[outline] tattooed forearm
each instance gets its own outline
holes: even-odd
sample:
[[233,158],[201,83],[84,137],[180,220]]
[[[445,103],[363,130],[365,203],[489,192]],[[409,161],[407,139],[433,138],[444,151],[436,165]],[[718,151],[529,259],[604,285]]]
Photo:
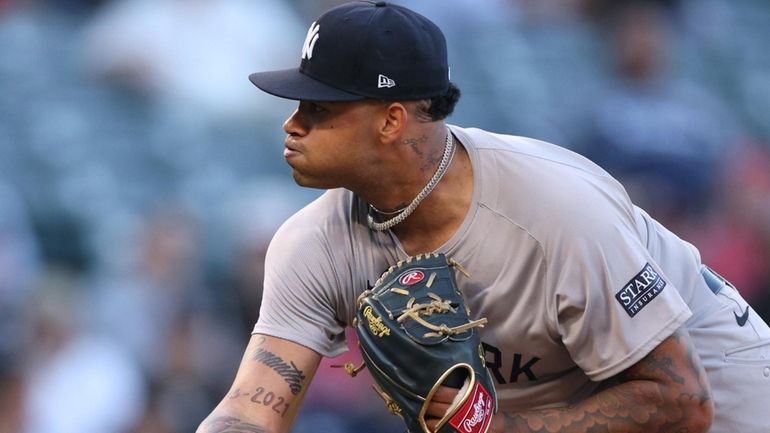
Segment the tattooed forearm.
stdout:
[[643,359],[618,376],[620,383],[571,406],[521,412],[505,415],[505,431],[547,433],[611,433],[615,432],[634,433],[701,433],[707,431],[713,411],[705,372],[686,333],[677,333],[665,341]]
[[[711,405],[710,388],[706,374],[696,350],[685,330],[679,329],[661,345],[662,349],[653,352],[634,366],[623,372],[620,379],[626,381],[652,379],[659,383],[673,382],[681,386],[676,387],[683,395],[692,398],[698,398],[701,405]],[[674,350],[674,357],[668,355]]]
[[290,400],[267,389],[261,386],[256,388],[253,392],[249,391],[241,391],[241,388],[236,388],[229,394],[228,398],[231,400],[237,399],[243,397],[248,397],[251,402],[271,408],[274,412],[278,414],[283,418],[287,413],[290,407]]
[[660,358],[650,357],[641,367],[645,369],[648,374],[655,374],[656,372],[660,372],[666,375],[674,382],[680,384],[684,384],[684,378],[676,372],[673,366],[673,361],[669,358]]
[[[515,432],[550,433],[608,433],[621,432],[625,433],[676,432],[690,432],[679,407],[667,407],[665,401],[652,390],[637,388],[621,392],[617,389],[608,390],[581,404],[560,408],[547,409],[520,413],[506,416],[506,431]],[[657,403],[650,404],[650,400],[657,400]],[[638,393],[639,397],[634,396]]]
[[289,386],[290,390],[293,395],[298,395],[302,388],[302,382],[306,377],[302,371],[298,369],[296,365],[292,362],[287,363],[283,359],[272,353],[261,348],[257,348],[254,353],[253,359],[266,365],[280,375]]
[[241,419],[229,416],[220,416],[204,424],[198,433],[267,433],[267,431],[258,425],[242,421]]
[[693,372],[698,372],[697,381],[699,388],[699,392],[697,395],[701,405],[711,404],[711,394],[710,385],[707,378],[705,369],[701,365],[701,360],[692,342],[688,339],[683,342],[681,341],[682,337],[681,333],[674,334],[674,336],[680,344],[685,344],[687,351],[687,357],[688,365]]

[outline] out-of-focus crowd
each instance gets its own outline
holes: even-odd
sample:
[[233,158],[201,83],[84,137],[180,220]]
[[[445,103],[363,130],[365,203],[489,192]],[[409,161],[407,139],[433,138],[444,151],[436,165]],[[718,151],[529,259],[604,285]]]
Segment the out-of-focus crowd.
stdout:
[[[249,72],[297,65],[307,24],[338,0],[0,0],[0,433],[190,433],[227,392],[260,306],[263,254],[271,235],[284,218],[320,193],[296,187],[282,158],[282,122],[294,105],[260,93],[246,80]],[[401,0],[440,24],[448,39],[453,79],[464,92],[451,123],[543,139],[579,151],[600,163],[623,182],[637,203],[701,250],[705,262],[732,281],[763,317],[770,319],[770,114],[770,4],[765,0]],[[354,351],[340,359],[324,360],[293,432],[400,432],[400,420],[389,415],[364,376],[352,379],[330,365],[359,359]]]

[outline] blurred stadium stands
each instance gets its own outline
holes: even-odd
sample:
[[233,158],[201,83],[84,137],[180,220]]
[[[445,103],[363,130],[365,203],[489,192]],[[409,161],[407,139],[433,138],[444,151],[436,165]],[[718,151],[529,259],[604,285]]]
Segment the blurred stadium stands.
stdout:
[[[0,0],[0,420],[0,433],[178,433],[191,432],[228,389],[259,307],[262,255],[272,234],[283,219],[319,193],[295,186],[282,157],[282,123],[294,104],[261,94],[245,78],[251,71],[296,66],[306,26],[322,11],[340,1],[294,0]],[[601,0],[401,0],[434,20],[447,32],[453,78],[464,94],[450,122],[552,141],[595,158],[622,180],[638,203],[701,249],[705,261],[735,283],[765,317],[770,319],[770,114],[770,3],[764,0],[605,1]],[[389,415],[363,379],[347,379],[324,363],[293,432],[400,432],[399,420]]]

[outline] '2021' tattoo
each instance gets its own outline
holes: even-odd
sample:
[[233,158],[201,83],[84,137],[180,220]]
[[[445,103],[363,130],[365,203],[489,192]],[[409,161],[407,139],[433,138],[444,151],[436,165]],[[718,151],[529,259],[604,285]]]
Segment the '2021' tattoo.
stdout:
[[256,388],[254,392],[242,392],[240,388],[236,388],[229,396],[230,399],[235,399],[241,397],[249,397],[249,400],[253,403],[260,404],[264,406],[269,407],[275,412],[279,414],[282,418],[285,416],[290,406],[286,398],[264,388],[260,386]]
[[257,348],[253,355],[253,359],[264,364],[272,369],[281,376],[288,385],[292,394],[295,395],[299,394],[302,388],[302,382],[306,377],[302,371],[298,369],[296,365],[292,362],[288,363],[278,356],[268,351],[261,348]]

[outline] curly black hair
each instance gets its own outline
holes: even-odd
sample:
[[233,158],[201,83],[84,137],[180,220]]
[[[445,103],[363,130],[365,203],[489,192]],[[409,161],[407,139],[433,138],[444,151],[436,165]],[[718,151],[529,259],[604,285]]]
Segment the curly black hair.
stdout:
[[454,83],[450,82],[447,91],[440,95],[427,99],[419,101],[417,108],[417,117],[422,121],[437,121],[442,120],[451,115],[461,95],[461,91]]

